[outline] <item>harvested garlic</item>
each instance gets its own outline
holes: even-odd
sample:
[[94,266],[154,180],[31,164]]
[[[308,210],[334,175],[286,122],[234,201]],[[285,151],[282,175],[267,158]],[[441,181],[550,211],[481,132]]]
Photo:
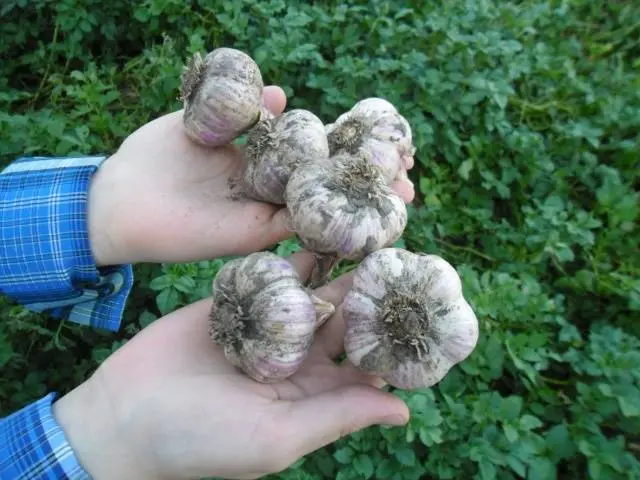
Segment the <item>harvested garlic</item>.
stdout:
[[184,112],[183,121],[186,133],[197,143],[207,146],[218,146],[226,144],[240,136],[261,119],[271,116],[263,104],[263,80],[258,66],[250,56],[238,50],[222,47],[214,50],[207,54],[204,59],[197,52],[188,63],[181,77],[180,97],[184,104]]
[[406,171],[412,163],[415,150],[412,143],[412,132],[408,122],[389,101],[374,97],[361,100],[354,105],[349,111],[340,115],[334,123],[326,126],[330,155],[334,155],[343,152],[352,154],[361,153],[366,155],[374,165],[380,169],[387,183],[406,178]]
[[242,179],[242,185],[246,194],[255,200],[284,205],[284,192],[291,173],[302,163],[329,157],[329,149],[323,123],[317,116],[307,110],[295,109],[273,118],[261,121],[249,131],[245,148],[245,163]]
[[315,330],[331,316],[335,309],[333,305],[313,295],[303,286],[297,273],[290,262],[270,252],[257,252],[227,263],[221,268],[213,282],[213,304],[209,321],[209,334],[214,344],[222,346],[227,360],[258,382],[271,383],[285,379],[297,371],[309,352]]
[[285,197],[293,228],[306,248],[318,254],[334,254],[343,259],[359,260],[370,253],[393,244],[401,236],[407,221],[407,210],[404,202],[385,182],[378,170],[370,164],[364,156],[343,153],[326,160],[302,165],[292,173],[286,189]]
[[477,343],[479,332],[478,321],[472,309],[463,296],[460,278],[454,268],[440,256],[412,253],[402,249],[388,248],[373,253],[363,260],[356,270],[352,288],[345,297],[341,307],[347,327],[344,343],[347,356],[352,363],[369,374],[380,376],[390,385],[405,389],[429,387],[441,381],[451,368],[469,356]]

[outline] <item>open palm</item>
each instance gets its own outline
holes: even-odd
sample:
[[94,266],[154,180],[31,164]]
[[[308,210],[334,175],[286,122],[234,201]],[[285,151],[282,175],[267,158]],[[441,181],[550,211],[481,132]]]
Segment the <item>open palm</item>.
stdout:
[[[396,397],[379,389],[383,384],[380,379],[367,376],[348,363],[336,364],[334,360],[343,351],[344,323],[339,310],[318,332],[312,351],[300,370],[286,381],[270,385],[257,383],[229,364],[221,351],[210,342],[206,331],[211,298],[184,308],[155,322],[109,358],[91,379],[94,396],[107,400],[109,407],[103,414],[113,422],[119,447],[111,461],[107,449],[101,448],[100,457],[111,468],[125,468],[127,456],[131,462],[128,470],[109,471],[105,478],[198,478],[211,475],[227,478],[255,478],[263,474],[282,470],[305,454],[336,440],[341,436],[376,423],[403,424],[409,416],[404,403]],[[318,296],[339,305],[351,284],[351,275],[347,274],[315,292]],[[307,277],[313,264],[313,258],[305,252],[289,258],[303,278]]]

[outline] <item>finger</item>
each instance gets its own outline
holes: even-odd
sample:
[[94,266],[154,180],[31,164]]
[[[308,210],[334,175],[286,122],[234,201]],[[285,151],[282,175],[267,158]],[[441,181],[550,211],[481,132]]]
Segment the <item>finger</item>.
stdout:
[[344,341],[346,329],[346,323],[343,316],[341,304],[353,283],[354,270],[339,277],[323,287],[316,289],[315,294],[324,300],[329,301],[336,306],[336,311],[332,317],[317,331],[316,348],[321,348],[324,354],[334,360],[344,352]]
[[298,274],[302,282],[306,282],[311,274],[315,264],[315,261],[312,253],[305,251],[301,251],[292,254],[286,259],[291,263]]
[[277,86],[267,86],[264,88],[263,99],[264,105],[275,115],[281,114],[285,109],[287,100],[286,95],[283,89]]
[[414,157],[412,156],[403,156],[404,164],[404,166],[406,170],[410,170],[413,168],[414,164]]
[[368,374],[359,369],[351,361],[347,359],[340,365],[340,376],[346,378],[353,379],[352,384],[358,383],[367,384],[376,388],[380,389],[386,386],[387,382],[380,377]]
[[327,284],[314,290],[315,295],[316,295],[324,300],[332,303],[336,307],[341,304],[345,296],[351,288],[353,284],[354,271],[349,272],[341,275]]
[[337,309],[333,315],[317,332],[317,336],[315,344],[317,348],[321,348],[323,353],[330,359],[335,360],[344,353],[344,341],[346,330],[346,323],[343,314],[342,305],[338,305]]
[[279,436],[286,445],[280,445],[293,454],[296,459],[338,440],[342,437],[367,427],[378,424],[400,426],[406,424],[409,418],[409,409],[401,399],[391,394],[363,385],[350,385],[291,403],[284,410],[277,423],[283,430]]
[[[225,253],[233,255],[244,255],[254,252],[264,250],[282,241],[293,237],[295,233],[288,228],[289,216],[286,208],[280,208],[266,203],[260,204],[253,202],[238,205],[234,212],[229,212],[220,222],[207,222],[212,227],[207,236],[203,236],[201,240],[206,241],[211,238],[216,238],[218,244],[233,246]],[[203,245],[204,249],[211,250],[210,245]]]
[[410,203],[414,200],[415,196],[415,192],[414,187],[412,182],[408,179],[394,181],[391,186],[394,191],[402,198],[405,203]]

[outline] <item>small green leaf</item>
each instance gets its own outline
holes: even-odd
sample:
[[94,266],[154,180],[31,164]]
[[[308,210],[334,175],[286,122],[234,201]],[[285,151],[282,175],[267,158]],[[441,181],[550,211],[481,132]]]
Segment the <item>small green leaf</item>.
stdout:
[[551,455],[559,460],[572,457],[575,451],[575,445],[569,434],[567,427],[562,423],[551,428],[548,432],[545,439],[546,441],[547,448],[551,453]]
[[634,417],[640,415],[640,405],[636,402],[630,402],[624,397],[617,397],[618,403],[620,407],[622,414],[626,417]]
[[602,465],[597,458],[588,458],[588,469],[590,476],[593,480],[599,480],[601,477]]
[[517,473],[520,477],[525,478],[526,476],[526,468],[523,462],[518,458],[510,454],[507,458],[507,463],[512,470]]
[[484,480],[492,480],[497,478],[497,473],[495,465],[486,459],[483,459],[479,462],[480,478]]
[[173,288],[166,288],[160,292],[156,299],[157,306],[163,315],[165,315],[175,310],[178,305],[180,301],[178,291]]
[[153,279],[149,284],[149,288],[156,291],[160,291],[164,289],[168,288],[172,285],[173,281],[172,277],[168,275],[162,275]]
[[144,329],[152,323],[157,319],[155,315],[147,310],[145,310],[140,316],[138,320],[140,327]]
[[504,429],[505,436],[510,443],[512,443],[519,439],[519,434],[516,428],[509,424],[503,424],[503,431]]
[[193,278],[185,276],[181,276],[173,283],[173,287],[179,291],[187,294],[193,292],[197,288],[197,284]]
[[395,456],[400,463],[407,466],[414,466],[416,462],[416,458],[415,453],[412,449],[407,448],[403,448],[395,451]]
[[502,399],[500,410],[500,418],[503,420],[513,420],[519,417],[523,402],[522,397],[518,396],[509,396],[509,397]]
[[344,447],[335,451],[333,455],[336,460],[340,463],[347,464],[351,462],[353,454],[353,450],[349,447]]
[[465,180],[468,180],[469,178],[470,173],[474,166],[474,160],[470,158],[462,162],[458,168],[458,172],[461,177]]
[[555,466],[548,458],[537,457],[532,459],[529,463],[529,470],[527,480],[555,480],[557,472]]
[[373,463],[371,459],[368,455],[361,454],[356,457],[353,461],[353,465],[356,471],[368,479],[373,475],[374,471],[374,467]]
[[528,414],[524,414],[520,419],[520,427],[525,430],[529,430],[537,428],[543,425],[543,422],[536,417]]

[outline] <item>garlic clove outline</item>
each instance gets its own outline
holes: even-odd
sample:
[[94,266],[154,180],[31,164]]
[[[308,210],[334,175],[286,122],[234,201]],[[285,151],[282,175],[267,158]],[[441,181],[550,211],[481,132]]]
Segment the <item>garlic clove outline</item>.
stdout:
[[291,263],[276,254],[267,251],[253,253],[245,257],[229,261],[220,269],[213,282],[213,302],[210,313],[208,331],[212,342],[222,347],[227,360],[258,382],[271,383],[283,380],[297,371],[309,353],[315,331],[336,311],[334,306],[312,294],[305,288]]
[[248,132],[244,155],[245,161],[242,177],[242,186],[246,194],[255,200],[285,205],[284,192],[291,173],[302,163],[328,158],[329,148],[323,122],[312,112],[302,109],[294,109],[277,116],[260,121]]
[[382,98],[373,97],[360,100],[348,111],[339,116],[335,122],[325,127],[328,138],[331,156],[343,152],[354,154],[358,152],[367,154],[372,161],[381,170],[386,182],[391,183],[395,180],[401,179],[400,175],[413,164],[413,158],[415,151],[412,141],[412,131],[409,123],[398,111],[392,103]]
[[184,105],[183,122],[186,134],[198,144],[211,147],[224,145],[239,137],[258,121],[269,113],[262,103],[264,84],[259,67],[249,55],[236,49],[221,47],[209,52],[203,59],[198,52],[190,59],[184,69],[181,77],[180,98]]
[[479,334],[479,326],[475,314],[463,295],[460,278],[452,266],[438,255],[417,254],[396,248],[386,248],[373,253],[365,258],[356,269],[352,288],[345,297],[341,308],[347,327],[344,342],[346,355],[355,366],[368,373],[382,377],[387,383],[398,388],[409,389],[429,387],[441,381],[453,366],[465,360],[476,346]]

